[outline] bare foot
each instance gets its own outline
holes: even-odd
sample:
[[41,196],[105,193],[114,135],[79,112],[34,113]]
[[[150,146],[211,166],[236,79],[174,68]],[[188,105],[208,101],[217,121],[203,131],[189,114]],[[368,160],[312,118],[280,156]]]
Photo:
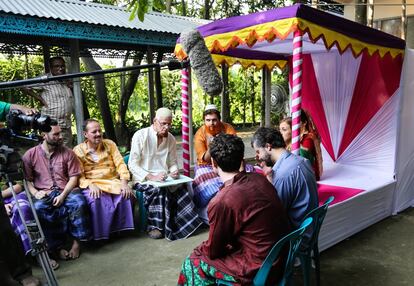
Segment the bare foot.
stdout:
[[52,259],[49,259],[49,261],[50,265],[53,270],[57,270],[58,269],[60,265],[58,264],[56,260]]
[[39,286],[40,284],[40,283],[39,279],[33,276],[29,276],[25,278],[20,281],[21,285],[26,286]]
[[70,259],[75,259],[79,258],[80,254],[80,244],[75,238],[72,245],[72,247],[69,252],[69,255],[68,255]]
[[59,259],[63,260],[67,260],[70,259],[69,252],[65,249],[61,248],[63,249],[60,249],[58,253]]

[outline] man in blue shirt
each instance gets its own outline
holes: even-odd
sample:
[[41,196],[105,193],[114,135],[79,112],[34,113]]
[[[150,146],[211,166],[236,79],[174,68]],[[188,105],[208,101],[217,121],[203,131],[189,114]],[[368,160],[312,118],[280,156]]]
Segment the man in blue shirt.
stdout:
[[[290,221],[295,228],[299,227],[307,213],[318,206],[318,199],[316,179],[310,163],[307,159],[301,157],[293,154],[286,150],[284,140],[280,132],[274,129],[261,127],[254,134],[252,140],[252,146],[256,152],[256,158],[262,165],[268,178],[276,189],[278,196],[287,210]],[[267,168],[273,166],[272,168]]]

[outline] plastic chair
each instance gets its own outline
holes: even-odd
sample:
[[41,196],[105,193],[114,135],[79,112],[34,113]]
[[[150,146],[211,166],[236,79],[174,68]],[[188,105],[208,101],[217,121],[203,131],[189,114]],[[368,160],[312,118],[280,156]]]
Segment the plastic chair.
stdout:
[[319,253],[318,240],[320,229],[323,223],[329,204],[334,200],[334,196],[332,196],[327,199],[323,205],[315,209],[308,213],[305,219],[309,218],[313,218],[312,228],[312,234],[309,240],[306,241],[307,246],[305,248],[302,244],[302,247],[298,253],[301,263],[304,279],[304,286],[310,286],[310,273],[312,257],[312,250],[313,252],[313,258],[315,262],[315,266],[316,282],[317,286],[321,285],[320,284],[320,257]]
[[[279,256],[281,251],[287,242],[290,244],[285,266],[284,273],[282,278],[278,285],[281,286],[287,285],[291,277],[293,270],[293,265],[302,240],[304,232],[311,226],[313,218],[307,218],[301,225],[300,227],[284,237],[277,242],[272,248],[262,264],[259,270],[256,274],[254,279],[252,285],[256,286],[260,286],[265,285],[269,273],[274,262]],[[232,285],[232,283],[227,281],[221,280],[216,280],[217,285]]]
[[[139,210],[138,213],[139,218],[138,229],[143,232],[147,231],[146,230],[147,224],[147,214],[146,209],[144,205],[143,193],[138,191],[136,191],[136,196],[138,203]],[[124,161],[128,166],[129,158],[129,154],[128,154],[124,156]]]

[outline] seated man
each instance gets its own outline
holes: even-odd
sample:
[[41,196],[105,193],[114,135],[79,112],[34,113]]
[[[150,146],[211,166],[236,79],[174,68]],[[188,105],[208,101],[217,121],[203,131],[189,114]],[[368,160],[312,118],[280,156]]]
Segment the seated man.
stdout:
[[[0,280],[3,285],[16,285],[17,282],[22,285],[27,286],[36,286],[40,285],[39,279],[33,276],[31,267],[26,262],[23,248],[11,225],[6,209],[11,208],[5,206],[2,198],[0,198],[0,267]],[[11,104],[1,101],[0,102],[0,120],[4,121],[10,110],[18,110],[27,115],[32,115],[37,112],[37,110],[16,104]]]
[[[34,205],[38,215],[50,250],[59,250],[59,257],[63,259],[75,259],[79,257],[80,251],[80,240],[86,240],[90,238],[90,230],[88,210],[85,198],[81,193],[76,190],[78,185],[78,179],[81,169],[78,161],[73,151],[63,145],[63,140],[61,134],[61,129],[56,120],[51,120],[51,131],[47,133],[43,133],[43,142],[39,145],[28,150],[23,157],[23,161],[27,183],[30,192],[35,198]],[[74,240],[69,251],[63,248],[67,236]]]
[[[239,285],[251,285],[254,277],[268,253],[275,243],[289,232],[287,215],[273,187],[264,176],[253,173],[239,172],[244,156],[244,142],[236,135],[219,134],[210,145],[210,152],[213,163],[213,167],[224,183],[223,187],[211,201],[208,206],[208,215],[210,223],[210,227],[208,240],[199,245],[184,262],[178,281],[178,285],[214,285],[216,277]],[[279,258],[271,270],[266,285],[275,285],[282,276],[284,268],[284,259]]]
[[223,183],[218,175],[213,170],[211,164],[211,158],[209,146],[214,137],[221,133],[228,134],[236,134],[235,129],[229,124],[220,121],[221,117],[216,105],[212,104],[207,105],[203,114],[204,125],[198,129],[194,137],[194,144],[197,160],[197,165],[194,169],[195,174],[193,184],[193,199],[195,204],[199,209],[199,213],[204,220],[206,220],[206,207],[211,198],[215,195]]
[[128,166],[133,176],[133,180],[136,190],[143,192],[144,204],[148,212],[148,233],[150,237],[155,239],[165,237],[170,240],[173,240],[185,238],[192,234],[202,223],[194,209],[194,205],[188,193],[186,186],[182,184],[178,185],[173,188],[167,187],[160,188],[149,184],[145,184],[145,181],[156,181],[160,182],[165,181],[168,176],[174,179],[179,178],[176,149],[176,141],[173,135],[168,132],[171,127],[172,115],[170,110],[166,108],[161,108],[157,110],[156,115],[151,126],[137,131],[132,138],[130,158]]
[[26,261],[22,246],[18,238],[13,230],[8,216],[6,213],[5,206],[2,199],[0,197],[0,231],[1,235],[0,244],[0,277],[1,285],[13,285],[36,286],[40,286],[40,281],[36,277],[32,276],[32,270],[30,265]]
[[[10,219],[10,222],[16,234],[19,235],[22,242],[25,254],[27,255],[31,250],[30,240],[27,234],[24,226],[18,211],[17,203],[13,197],[11,188],[10,187],[0,192],[4,200],[4,205],[6,212]],[[23,191],[22,185],[16,184],[13,188],[25,221],[28,222],[34,220],[29,201],[26,195]]]
[[79,181],[79,185],[82,189],[90,207],[93,235],[94,240],[108,239],[111,233],[126,230],[130,230],[134,229],[131,199],[133,195],[132,191],[128,184],[130,177],[129,171],[115,143],[108,139],[103,139],[100,125],[98,121],[94,119],[87,119],[84,124],[83,131],[84,129],[85,142],[78,145],[73,149],[78,157],[81,164],[81,176]]
[[[291,153],[285,149],[286,146],[282,134],[277,130],[270,128],[261,127],[254,134],[252,140],[252,146],[256,152],[256,158],[259,162],[263,163],[269,180],[274,186],[278,195],[286,209],[291,223],[294,228],[299,227],[306,215],[312,210],[318,206],[318,198],[316,178],[310,162],[306,159]],[[266,168],[273,166],[272,169]]]

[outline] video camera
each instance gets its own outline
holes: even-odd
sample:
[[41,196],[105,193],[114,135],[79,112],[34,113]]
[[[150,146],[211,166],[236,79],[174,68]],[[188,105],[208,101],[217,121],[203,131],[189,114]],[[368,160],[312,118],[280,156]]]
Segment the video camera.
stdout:
[[22,179],[22,176],[19,165],[21,158],[16,149],[8,146],[11,142],[10,138],[19,138],[38,142],[40,140],[32,135],[27,135],[23,132],[30,129],[34,131],[49,132],[51,129],[50,122],[51,120],[49,116],[45,116],[40,114],[28,115],[23,114],[20,110],[11,110],[6,117],[7,128],[0,129],[0,177],[9,179],[13,181]]
[[11,110],[6,117],[7,123],[7,127],[12,130],[16,134],[21,134],[25,130],[29,129],[38,130],[44,132],[49,132],[51,129],[50,122],[51,120],[49,116],[41,115],[42,114],[27,115],[23,114],[20,110]]

